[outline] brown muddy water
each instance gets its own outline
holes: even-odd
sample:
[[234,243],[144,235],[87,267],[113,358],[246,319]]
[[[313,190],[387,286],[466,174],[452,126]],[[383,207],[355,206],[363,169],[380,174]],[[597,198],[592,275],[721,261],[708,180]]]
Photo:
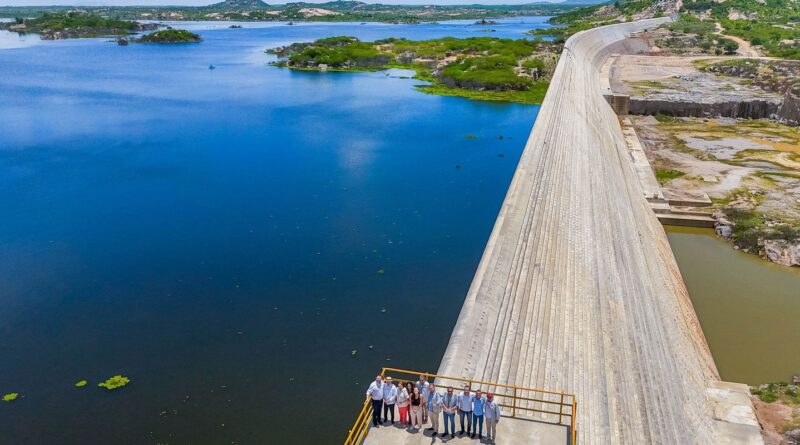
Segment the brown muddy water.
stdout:
[[789,380],[793,374],[800,374],[800,268],[792,268],[774,264],[755,256],[738,251],[714,234],[713,230],[672,226],[665,226],[667,235],[718,368],[723,380],[753,384]]

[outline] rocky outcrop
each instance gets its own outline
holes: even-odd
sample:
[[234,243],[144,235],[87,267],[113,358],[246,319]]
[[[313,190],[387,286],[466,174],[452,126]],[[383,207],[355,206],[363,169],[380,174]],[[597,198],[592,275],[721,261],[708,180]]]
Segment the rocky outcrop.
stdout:
[[692,95],[676,94],[671,97],[654,98],[650,97],[639,97],[635,96],[630,98],[630,114],[647,115],[653,115],[662,114],[679,117],[721,117],[755,119],[768,118],[776,115],[781,107],[780,99],[764,98],[743,98],[739,100],[716,100],[712,97],[697,98]]
[[787,91],[782,104],[777,113],[778,120],[787,125],[797,126],[800,125],[800,96],[791,91]]
[[761,251],[766,259],[775,263],[787,266],[800,266],[800,242],[793,243],[786,240],[763,240],[761,244]]
[[[759,236],[757,252],[759,256],[772,262],[786,266],[800,266],[800,241],[793,238],[789,239],[767,239]],[[751,249],[745,245],[744,247],[733,238],[733,230],[736,224],[730,220],[726,214],[722,211],[717,211],[712,214],[714,221],[714,228],[717,235],[729,242],[733,243],[735,248],[750,253],[756,253],[755,248]],[[775,236],[773,232],[768,236]]]

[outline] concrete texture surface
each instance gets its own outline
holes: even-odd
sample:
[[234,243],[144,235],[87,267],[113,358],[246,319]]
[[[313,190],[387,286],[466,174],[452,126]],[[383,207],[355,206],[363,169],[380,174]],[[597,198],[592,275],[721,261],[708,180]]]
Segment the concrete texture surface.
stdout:
[[[498,425],[498,430],[495,444],[500,445],[568,445],[568,427],[521,419],[507,418],[502,418]],[[464,436],[457,435],[452,439],[439,436],[433,438],[431,431],[409,430],[398,425],[371,428],[363,445],[428,445],[449,443],[453,445],[486,444],[490,443],[485,437],[481,441]],[[460,430],[458,417],[456,417],[457,432]],[[440,420],[440,432],[444,430]],[[424,427],[430,427],[429,422]]]

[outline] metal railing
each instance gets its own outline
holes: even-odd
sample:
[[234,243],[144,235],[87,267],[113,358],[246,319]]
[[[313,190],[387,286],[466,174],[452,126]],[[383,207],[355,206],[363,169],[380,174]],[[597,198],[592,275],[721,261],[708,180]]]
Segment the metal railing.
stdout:
[[[395,382],[415,382],[420,375],[426,376],[428,380],[435,379],[434,383],[439,387],[453,386],[458,392],[465,384],[469,384],[471,392],[480,389],[484,392],[493,392],[495,399],[504,410],[505,417],[519,417],[523,413],[527,419],[567,426],[569,433],[569,445],[577,445],[577,431],[576,427],[577,401],[573,394],[482,381],[393,368],[383,368],[380,374],[384,378],[389,374]],[[343,445],[360,445],[368,433],[372,412],[372,404],[366,399],[356,420]],[[405,380],[402,376],[408,376]]]

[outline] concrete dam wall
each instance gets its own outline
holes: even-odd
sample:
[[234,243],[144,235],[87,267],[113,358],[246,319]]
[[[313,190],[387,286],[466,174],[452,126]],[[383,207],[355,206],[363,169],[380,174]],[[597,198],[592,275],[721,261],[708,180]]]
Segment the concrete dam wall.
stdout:
[[599,71],[609,54],[636,50],[626,38],[632,33],[657,26],[670,19],[662,18],[610,26],[583,32],[569,38],[501,209],[439,369],[439,374],[575,393],[578,401],[577,427],[580,445],[757,443],[722,440],[708,390],[720,379],[663,229],[649,207],[627,152],[618,119],[603,95]]

